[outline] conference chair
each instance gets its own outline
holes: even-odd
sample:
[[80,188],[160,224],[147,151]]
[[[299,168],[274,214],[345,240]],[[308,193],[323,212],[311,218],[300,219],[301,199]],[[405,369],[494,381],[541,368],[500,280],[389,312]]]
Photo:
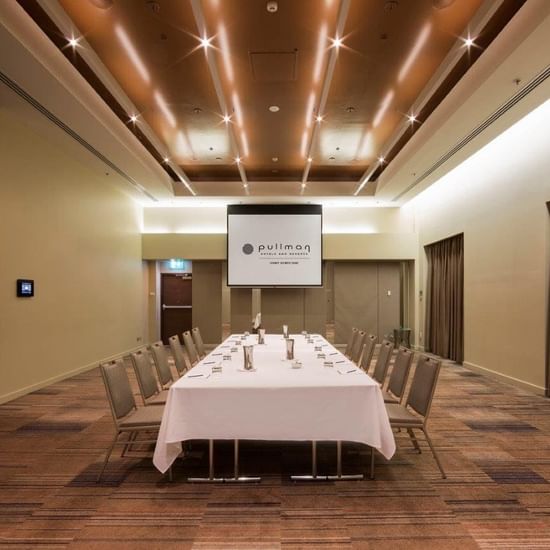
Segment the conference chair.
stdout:
[[387,340],[384,340],[381,345],[380,348],[373,372],[372,377],[375,380],[382,386],[383,386],[389,366],[390,361],[394,347],[393,343]]
[[416,449],[420,454],[421,450],[413,430],[421,430],[428,444],[443,478],[446,478],[446,474],[428,434],[426,426],[441,366],[441,361],[422,355],[418,360],[410,390],[404,405],[400,404],[385,404],[392,428],[406,429]]
[[345,356],[349,358],[351,354],[351,350],[352,350],[357,333],[359,332],[357,328],[353,327],[352,327],[350,335],[344,352]]
[[362,331],[358,331],[354,340],[352,349],[350,353],[350,358],[354,363],[359,364],[363,350],[364,345],[366,337],[367,337],[366,332]]
[[[136,441],[136,437],[140,433],[153,431],[158,432],[161,423],[163,412],[163,407],[137,407],[123,360],[119,359],[106,363],[100,364],[100,369],[104,383],[116,431],[115,436],[108,450],[101,469],[96,480],[99,484],[115,445],[124,445],[123,457],[128,449],[133,443],[156,443],[156,437],[153,439]],[[128,434],[128,438],[123,441],[118,441],[120,434]],[[171,470],[169,476],[171,480]]]
[[373,335],[369,335],[365,340],[365,343],[362,356],[361,355],[360,368],[368,373],[373,356],[376,345],[376,341],[377,337]]
[[167,351],[162,341],[157,341],[150,346],[150,350],[161,386],[164,389],[170,386],[175,380],[175,379],[169,364]]
[[182,346],[179,337],[176,335],[169,337],[169,343],[170,347],[178,374],[182,377],[191,367],[191,366]]
[[195,345],[197,351],[200,359],[204,358],[207,354],[206,351],[199,327],[192,328],[192,335]]
[[130,354],[134,370],[144,405],[165,405],[168,394],[168,390],[159,391],[158,384],[153,372],[153,369],[148,351],[144,348]]
[[387,389],[382,391],[385,403],[402,403],[404,396],[407,382],[414,355],[413,351],[403,346],[400,346],[389,379]]
[[185,350],[190,361],[193,367],[199,360],[199,356],[192,338],[190,331],[185,331],[182,335]]

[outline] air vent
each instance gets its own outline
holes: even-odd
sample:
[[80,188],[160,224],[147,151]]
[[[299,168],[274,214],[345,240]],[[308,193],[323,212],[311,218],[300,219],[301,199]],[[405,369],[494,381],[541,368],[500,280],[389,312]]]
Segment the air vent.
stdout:
[[29,94],[14,81],[0,70],[0,81],[2,82],[13,91],[28,103],[91,153],[111,169],[117,173],[127,181],[134,187],[153,201],[157,202],[157,199],[152,195],[142,186],[96,149],[88,142]]
[[254,80],[260,82],[287,82],[296,80],[297,60],[297,50],[291,51],[256,51],[250,52],[250,58],[251,68]]
[[419,184],[454,156],[474,139],[533,91],[541,84],[550,77],[550,65],[543,70],[543,71],[520,90],[509,100],[504,104],[445,154],[441,157],[428,169],[418,177],[404,190],[391,200],[397,201]]

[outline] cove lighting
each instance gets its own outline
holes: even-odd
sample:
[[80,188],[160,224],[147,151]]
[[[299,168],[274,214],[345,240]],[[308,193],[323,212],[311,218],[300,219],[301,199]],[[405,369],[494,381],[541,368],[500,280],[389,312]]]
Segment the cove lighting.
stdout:
[[115,28],[115,33],[125,50],[128,56],[136,69],[144,81],[148,83],[150,82],[150,77],[149,73],[127,34],[121,26],[117,25]]

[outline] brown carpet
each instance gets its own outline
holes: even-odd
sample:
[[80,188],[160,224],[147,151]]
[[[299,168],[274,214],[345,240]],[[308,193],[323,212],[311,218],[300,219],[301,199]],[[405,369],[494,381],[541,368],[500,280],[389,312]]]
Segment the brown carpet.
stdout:
[[[200,442],[194,444],[192,456],[177,463],[174,483],[167,482],[152,466],[150,460],[112,457],[104,481],[98,485],[93,480],[114,431],[98,369],[61,382],[0,407],[0,548],[92,548],[265,549],[269,548],[454,549],[509,549],[550,548],[550,401],[471,373],[461,367],[446,365],[442,372],[429,427],[449,476],[443,481],[427,448],[418,456],[404,434],[397,434],[399,451],[390,463],[377,456],[376,480],[305,484],[292,484],[288,474],[309,472],[310,448],[304,444],[278,444],[242,443],[242,473],[264,477],[260,485],[196,485],[185,483],[186,476],[207,474],[206,446]],[[368,472],[368,450],[358,445],[345,445],[344,468],[349,472]],[[232,445],[222,442],[216,446],[217,473],[231,475]],[[334,444],[320,444],[319,473],[334,472]]]

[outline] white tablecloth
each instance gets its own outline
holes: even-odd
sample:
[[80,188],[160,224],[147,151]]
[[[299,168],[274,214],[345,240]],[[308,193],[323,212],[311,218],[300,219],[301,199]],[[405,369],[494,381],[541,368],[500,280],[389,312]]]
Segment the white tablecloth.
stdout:
[[[292,369],[292,361],[285,361],[285,341],[281,335],[265,335],[265,345],[254,345],[254,372],[242,372],[244,361],[242,345],[238,345],[238,352],[231,353],[232,361],[222,361],[223,355],[228,354],[240,337],[232,335],[170,388],[153,459],[155,466],[162,472],[166,471],[182,450],[181,441],[196,439],[290,441],[344,441],[364,443],[377,449],[388,459],[395,453],[395,442],[378,384],[351,363],[321,336],[314,335],[315,344],[308,344],[304,336],[295,334],[295,358],[302,361],[302,369]],[[223,366],[223,373],[212,373],[212,367],[220,362]],[[326,359],[316,358],[319,352],[314,350],[314,346],[321,346]],[[244,343],[256,344],[258,338],[252,334]],[[334,367],[324,367],[324,360],[333,360]]]

